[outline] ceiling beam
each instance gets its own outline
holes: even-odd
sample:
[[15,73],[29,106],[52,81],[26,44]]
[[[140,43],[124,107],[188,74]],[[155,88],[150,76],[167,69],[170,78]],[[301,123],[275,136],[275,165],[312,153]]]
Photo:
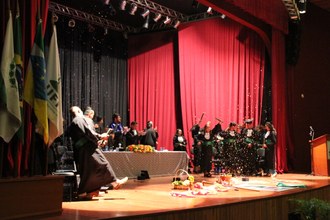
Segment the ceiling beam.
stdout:
[[77,19],[77,20],[86,21],[89,23],[105,28],[109,28],[109,29],[121,32],[128,32],[133,33],[137,32],[137,29],[117,22],[113,21],[100,17],[81,11],[73,8],[56,3],[52,2],[50,2],[49,6],[49,10],[57,14],[61,14],[70,17]]

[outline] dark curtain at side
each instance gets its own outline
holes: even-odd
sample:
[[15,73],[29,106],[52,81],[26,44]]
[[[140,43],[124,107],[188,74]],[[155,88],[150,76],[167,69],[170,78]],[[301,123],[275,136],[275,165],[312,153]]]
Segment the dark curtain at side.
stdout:
[[69,112],[69,108],[74,105],[81,107],[83,111],[87,106],[91,106],[94,110],[96,116],[105,117],[105,125],[108,125],[112,120],[112,113],[118,113],[122,116],[124,125],[126,125],[127,117],[127,74],[126,41],[120,33],[112,32],[105,33],[103,28],[94,27],[86,23],[81,23],[77,21],[75,27],[68,27],[68,19],[62,18],[56,23],[58,31],[58,42],[60,53],[60,60],[62,77],[63,115],[66,127],[71,121]]
[[[195,122],[195,115],[198,119],[203,112],[206,112],[201,125],[203,127],[206,121],[211,121],[214,126],[217,122],[216,117],[224,121],[223,128],[225,130],[230,122],[236,122],[241,124],[245,118],[254,118],[255,125],[260,124],[262,102],[265,62],[265,46],[261,39],[252,31],[239,24],[228,19],[224,20],[220,19],[211,19],[205,21],[193,23],[183,27],[179,32],[180,82],[183,125],[184,129],[187,135],[190,129]],[[191,134],[188,136],[189,143],[192,144]]]

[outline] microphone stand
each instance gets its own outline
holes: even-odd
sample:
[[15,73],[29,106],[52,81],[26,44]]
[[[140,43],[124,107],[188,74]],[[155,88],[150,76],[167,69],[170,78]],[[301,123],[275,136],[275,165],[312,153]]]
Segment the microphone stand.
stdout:
[[313,143],[314,135],[315,133],[313,128],[311,127],[313,126],[310,126],[310,130],[309,134],[310,138],[309,143],[310,143],[311,159],[311,174],[309,174],[313,176],[315,175],[314,170],[314,166],[313,151]]

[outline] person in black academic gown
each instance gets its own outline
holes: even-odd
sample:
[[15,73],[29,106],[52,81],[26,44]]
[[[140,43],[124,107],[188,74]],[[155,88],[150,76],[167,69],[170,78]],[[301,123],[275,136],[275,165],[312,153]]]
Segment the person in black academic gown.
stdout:
[[211,127],[211,123],[209,120],[205,125],[203,130],[199,133],[198,138],[198,143],[201,147],[201,168],[204,173],[204,177],[212,177],[211,173],[210,172],[212,168],[212,161],[214,142],[215,135],[221,131],[222,130],[221,125],[219,122],[212,130]]
[[77,168],[80,175],[80,181],[78,189],[78,194],[83,195],[88,198],[92,198],[93,195],[97,195],[99,189],[103,186],[110,184],[116,189],[121,185],[127,181],[127,177],[120,180],[116,180],[112,169],[109,163],[101,151],[98,147],[98,140],[108,139],[108,135],[106,133],[100,134],[96,133],[93,129],[89,129],[89,125],[80,108],[76,106],[70,107],[70,112],[73,118],[73,119],[68,131],[69,136],[72,138],[74,153],[74,158],[77,163]]
[[137,127],[138,123],[136,121],[132,121],[130,125],[130,127],[127,133],[125,134],[126,146],[133,145],[138,145],[140,141],[140,137],[141,137],[139,132],[137,131]]
[[276,131],[273,126],[270,122],[266,122],[265,125],[266,132],[264,135],[263,148],[265,148],[265,170],[264,170],[267,176],[276,175],[275,161],[276,159],[276,152],[275,145],[277,141],[276,132]]
[[145,145],[149,145],[153,147],[155,150],[157,147],[158,141],[158,133],[156,129],[154,128],[153,127],[153,122],[148,120],[146,129],[144,130],[144,134],[141,139],[141,144]]
[[174,152],[175,151],[186,151],[187,140],[186,139],[183,135],[183,133],[181,129],[177,129],[176,133],[173,139]]

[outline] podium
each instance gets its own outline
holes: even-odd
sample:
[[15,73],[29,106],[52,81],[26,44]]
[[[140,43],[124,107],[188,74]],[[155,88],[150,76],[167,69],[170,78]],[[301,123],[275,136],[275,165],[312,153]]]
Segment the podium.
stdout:
[[319,137],[311,141],[311,159],[312,171],[314,175],[321,176],[330,176],[330,135],[326,134]]

